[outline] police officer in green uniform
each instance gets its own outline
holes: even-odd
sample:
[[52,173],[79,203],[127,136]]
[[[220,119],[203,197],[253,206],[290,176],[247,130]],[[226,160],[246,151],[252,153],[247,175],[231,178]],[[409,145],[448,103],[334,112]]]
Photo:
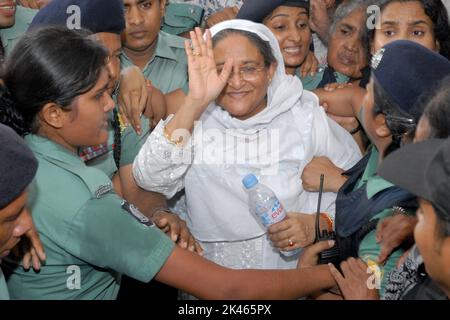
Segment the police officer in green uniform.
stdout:
[[[1,39],[6,55],[10,53],[16,44],[20,39],[21,36],[25,33],[34,17],[37,14],[38,10],[27,8],[20,5],[13,4],[15,12],[15,18],[10,16],[9,20],[13,18],[12,24],[3,24],[3,21],[0,25],[0,35]],[[2,16],[0,19],[1,20],[5,19]],[[10,1],[7,2],[10,4]]]
[[[159,0],[153,1],[123,0],[125,15],[126,28],[122,34],[123,51],[121,57],[122,69],[136,64],[141,69],[146,79],[150,80],[153,86],[157,88],[166,95],[166,101],[178,101],[184,98],[188,89],[187,57],[185,53],[184,44],[185,39],[160,30],[162,21],[166,10],[166,0]],[[176,213],[184,219],[186,210],[184,191],[181,191],[168,201],[170,210]],[[145,121],[140,118],[141,127],[145,127]],[[128,287],[130,282],[126,278],[124,288]],[[135,123],[139,121],[139,118],[130,121]],[[140,287],[139,283],[134,283],[134,287]],[[129,296],[134,294],[126,289]],[[131,291],[138,291],[137,288]]]
[[[124,30],[124,23],[122,6],[120,1],[97,0],[93,1],[79,0],[72,1],[62,0],[63,1],[54,2],[39,11],[39,12],[30,24],[29,30],[52,25],[58,25],[71,27],[69,21],[74,23],[73,28],[81,28],[86,29],[95,34],[96,39],[102,43],[110,52],[108,67],[109,66],[112,84],[111,88],[115,87],[114,83],[118,83],[120,63],[119,58],[121,48],[119,35]],[[84,148],[80,151],[80,156],[88,165],[96,167],[104,171],[111,179],[121,166],[126,166],[132,162],[146,136],[139,137],[130,130],[119,127],[119,123],[116,122],[111,111],[108,121],[109,127],[108,140],[106,144],[99,146],[95,146]],[[69,10],[72,5],[78,5],[80,16],[76,16],[77,12]],[[115,147],[121,151],[115,162],[113,155]],[[115,141],[116,130],[121,130],[121,140]]]
[[181,88],[186,94],[188,87],[187,60],[184,48],[184,39],[164,32],[160,30],[161,23],[165,10],[166,0],[149,1],[123,0],[125,11],[126,28],[122,35],[123,51],[121,58],[123,68],[133,65],[138,66],[142,71],[145,77],[150,80],[155,87],[159,89],[165,94]]
[[[147,192],[137,187],[131,173],[132,163],[141,146],[145,141],[149,131],[147,118],[143,123],[147,125],[143,130],[144,134],[138,136],[131,127],[123,127],[113,115],[117,115],[117,110],[108,114],[108,138],[107,143],[96,146],[85,147],[80,149],[80,157],[90,166],[100,169],[110,178],[114,178],[116,187],[126,199],[136,204],[146,215],[158,215],[157,226],[164,228],[169,227],[169,231],[174,239],[191,250],[195,247],[194,240],[189,234],[182,221],[175,215],[166,212],[166,202],[163,196],[155,193]],[[78,6],[81,14],[79,18],[79,26],[93,32],[96,39],[109,50],[108,65],[111,80],[110,91],[114,89],[119,78],[120,62],[119,57],[121,50],[120,33],[125,29],[122,0],[59,0],[51,3],[39,11],[30,26],[30,30],[49,25],[56,25],[67,26],[67,22],[76,19],[68,8],[74,5]]]
[[[117,294],[121,277],[114,271],[94,272],[92,266],[104,267],[108,266],[118,272],[128,274],[143,281],[149,281],[173,249],[173,242],[165,236],[155,239],[161,232],[156,228],[152,228],[129,219],[124,213],[127,209],[121,209],[122,199],[113,193],[111,180],[105,173],[97,169],[86,167],[71,143],[70,136],[62,138],[50,133],[56,123],[41,123],[42,135],[32,134],[26,136],[26,141],[39,160],[39,168],[32,190],[39,190],[30,194],[30,208],[35,214],[36,225],[42,236],[48,256],[46,267],[41,269],[40,275],[28,278],[24,281],[19,275],[28,275],[20,268],[16,268],[9,281],[13,298],[19,298],[22,291],[26,298],[36,298],[40,296],[40,289],[36,290],[35,281],[43,281],[54,288],[47,298],[94,298],[113,299]],[[107,121],[107,113],[115,106],[108,93],[111,83],[109,69],[104,67],[108,52],[94,42],[59,31],[52,31],[40,38],[36,36],[33,58],[28,61],[29,65],[39,65],[34,59],[46,59],[47,63],[54,65],[63,60],[68,67],[57,76],[64,80],[65,97],[55,99],[57,105],[73,107],[72,112],[67,111],[67,119],[72,118],[71,123],[79,125],[78,132],[71,138],[76,140],[90,137],[79,145],[91,145],[84,142],[100,145],[108,136]],[[6,73],[5,84],[14,93],[17,85],[34,89],[29,81],[17,78],[23,70],[13,69],[18,66],[11,62],[13,71]],[[41,85],[48,86],[56,81],[56,75],[39,69],[33,75],[41,77]],[[43,53],[37,42],[44,43],[48,41],[54,45],[57,39],[58,45],[51,55]],[[89,97],[77,97],[76,107],[67,101],[78,93],[85,92],[89,88]],[[129,257],[119,254],[130,241],[135,244]],[[21,48],[14,52],[14,62],[22,63]],[[133,265],[133,255],[145,260],[139,268]],[[11,92],[12,100],[25,107],[29,105]],[[76,290],[78,274],[84,290]],[[74,276],[73,287],[68,276],[73,267]],[[93,88],[91,82],[100,75],[100,79]],[[147,223],[151,222],[143,216],[138,216]],[[62,49],[71,54],[61,55]],[[52,86],[46,90],[59,91]],[[24,133],[29,130],[28,126],[24,126]],[[23,284],[28,290],[19,289]],[[73,68],[81,70],[73,73]],[[153,258],[160,262],[155,264]],[[68,252],[62,255],[61,250]]]
[[[9,254],[11,250],[32,227],[32,221],[29,213],[25,206],[27,198],[27,188],[33,179],[37,170],[38,163],[32,152],[21,138],[10,128],[0,124],[0,195],[0,261]],[[0,300],[9,300],[9,293],[2,270],[0,268]]]
[[[421,114],[421,96],[430,92],[444,78],[450,74],[450,62],[438,54],[414,42],[401,40],[390,43],[374,55],[372,63],[372,77],[368,85],[368,90],[359,114],[359,118],[373,144],[367,155],[353,168],[342,174],[349,178],[340,188],[336,201],[336,230],[341,252],[341,259],[357,256],[366,262],[375,276],[374,286],[379,290],[379,296],[383,297],[388,275],[395,267],[404,250],[398,247],[385,261],[380,261],[381,244],[376,237],[377,226],[385,219],[396,214],[404,214],[413,215],[417,207],[415,196],[385,180],[377,174],[379,165],[387,155],[411,141]],[[419,73],[423,82],[417,83]],[[415,62],[421,60],[421,65]]]
[[[122,69],[134,65],[140,68],[147,79],[164,94],[166,113],[170,115],[172,108],[177,109],[183,102],[188,89],[187,59],[184,47],[184,38],[173,35],[160,30],[163,17],[166,11],[166,0],[158,0],[154,1],[122,0],[125,8],[126,29],[122,34],[123,51],[121,57]],[[142,115],[145,111],[145,106],[133,104],[122,105],[122,116],[133,126],[136,131],[141,131]]]
[[47,253],[46,263],[39,272],[24,272],[14,259],[9,259],[5,269],[8,274],[8,284],[12,299],[115,299],[120,284],[121,274],[125,274],[142,281],[148,281],[152,278],[181,288],[201,298],[292,298],[304,295],[320,287],[334,285],[330,274],[324,274],[325,267],[276,271],[254,270],[230,270],[211,263],[198,255],[178,247],[135,207],[118,196],[114,191],[109,177],[98,169],[86,166],[76,153],[79,147],[85,145],[99,145],[107,139],[107,113],[115,107],[107,91],[110,84],[106,60],[108,52],[95,41],[82,33],[59,27],[50,27],[26,34],[13,51],[15,58],[9,61],[5,72],[1,106],[2,120],[23,136],[40,163],[31,191],[29,204]]
[[[188,88],[187,58],[184,47],[184,43],[185,39],[160,31],[161,22],[165,12],[166,0],[161,0],[151,1],[123,0],[125,13],[126,28],[122,35],[123,52],[121,56],[122,68],[134,65],[138,66],[142,71],[146,79],[150,80],[153,86],[159,89],[165,96],[167,104],[181,104],[187,92]],[[185,205],[184,192],[183,191],[176,194],[173,198],[169,200],[169,205],[171,209],[179,214],[183,217],[186,211]]]
[[[112,178],[117,191],[127,200],[137,205],[144,214],[154,217],[157,226],[167,231],[177,243],[190,250],[202,250],[189,232],[183,220],[177,215],[171,213],[167,207],[165,196],[156,193],[145,191],[137,186],[132,175],[132,163],[149,133],[149,120],[143,116],[141,130],[142,134],[138,135],[131,126],[125,126],[117,120],[117,108],[109,114],[108,142],[104,144],[80,149],[80,155],[87,165],[101,170],[106,173],[108,177]],[[66,25],[66,21],[71,15],[67,14],[67,7],[78,4],[81,13],[80,26],[95,33],[96,38],[110,51],[109,63],[111,78],[114,83],[118,82],[120,63],[119,57],[121,50],[120,34],[125,28],[125,20],[123,10],[123,4],[121,0],[62,0],[51,3],[40,11],[29,28],[33,29],[47,25]],[[128,291],[128,278],[124,282],[124,292]],[[121,82],[123,86],[127,80],[122,77]],[[127,68],[139,69],[132,65]]]

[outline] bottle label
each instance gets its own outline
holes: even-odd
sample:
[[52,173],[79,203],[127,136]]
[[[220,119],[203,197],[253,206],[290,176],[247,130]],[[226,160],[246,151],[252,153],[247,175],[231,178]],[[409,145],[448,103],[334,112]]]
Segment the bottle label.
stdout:
[[276,223],[284,219],[285,218],[284,209],[282,205],[278,199],[273,205],[271,209],[261,213],[260,217],[261,217],[263,225],[267,227],[268,226],[272,224]]

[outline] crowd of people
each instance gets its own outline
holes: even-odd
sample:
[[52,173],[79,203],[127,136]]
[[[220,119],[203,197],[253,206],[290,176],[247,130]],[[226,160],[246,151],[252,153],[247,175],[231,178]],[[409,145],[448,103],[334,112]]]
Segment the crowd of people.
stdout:
[[[441,0],[243,0],[239,1],[93,0],[0,0],[0,299],[128,299],[159,292],[155,295],[165,299],[273,299],[444,300],[450,298],[450,150],[450,24],[446,7]],[[251,172],[274,192],[287,213],[285,219],[265,228],[250,207],[242,179]],[[324,250],[337,248],[333,263],[323,263]],[[333,237],[319,242],[321,232]]]

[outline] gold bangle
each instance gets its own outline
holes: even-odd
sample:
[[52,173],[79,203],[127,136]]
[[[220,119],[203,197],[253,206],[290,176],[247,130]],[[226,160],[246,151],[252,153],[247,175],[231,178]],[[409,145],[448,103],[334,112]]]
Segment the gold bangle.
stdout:
[[179,146],[183,144],[183,138],[181,135],[177,140],[173,140],[169,133],[168,134],[167,129],[164,125],[163,132],[163,133],[168,142],[169,142],[177,146]]

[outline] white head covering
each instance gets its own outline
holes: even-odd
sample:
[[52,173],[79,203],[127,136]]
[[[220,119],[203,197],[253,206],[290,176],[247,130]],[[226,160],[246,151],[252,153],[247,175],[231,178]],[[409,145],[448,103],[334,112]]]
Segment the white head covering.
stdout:
[[285,74],[284,60],[277,40],[273,33],[265,25],[246,20],[235,19],[222,22],[213,26],[210,30],[213,37],[220,32],[227,29],[243,30],[255,34],[265,41],[269,42],[275,57],[278,63],[274,76],[268,90],[268,105],[263,111],[248,119],[244,120],[240,120],[233,117],[226,111],[221,108],[214,102],[210,104],[207,113],[214,117],[219,122],[227,128],[250,130],[258,130],[267,126],[276,116],[289,110],[300,100],[303,92],[303,87],[299,77]]
[[[344,162],[350,143],[357,151],[357,146],[349,134],[342,128],[338,129],[346,138],[337,140],[334,129],[329,125],[324,110],[318,107],[318,99],[314,94],[303,89],[300,80],[296,77],[285,74],[284,63],[276,38],[266,26],[243,20],[230,20],[212,27],[212,36],[225,29],[244,30],[255,34],[269,42],[278,61],[278,66],[268,90],[268,106],[262,111],[250,118],[242,121],[233,117],[213,102],[202,115],[194,131],[194,151],[192,163],[186,173],[184,179],[188,209],[186,220],[190,230],[199,240],[208,242],[225,241],[237,241],[252,239],[263,235],[266,231],[249,211],[248,197],[240,180],[247,174],[252,172],[259,176],[259,180],[274,191],[287,210],[301,212],[314,212],[317,204],[317,193],[304,192],[299,175],[306,164],[316,155],[325,155],[343,167],[347,168]],[[238,242],[232,252],[220,245],[216,251],[213,243],[205,247],[205,254],[210,257],[226,252],[224,257],[233,256],[238,257],[246,252],[246,245]],[[281,258],[277,251],[268,242],[264,242],[264,249],[255,249],[255,255],[263,255],[264,266],[272,268]],[[329,205],[335,200],[335,194],[324,193],[321,204],[329,212],[335,212]],[[340,141],[351,141],[341,145]]]

